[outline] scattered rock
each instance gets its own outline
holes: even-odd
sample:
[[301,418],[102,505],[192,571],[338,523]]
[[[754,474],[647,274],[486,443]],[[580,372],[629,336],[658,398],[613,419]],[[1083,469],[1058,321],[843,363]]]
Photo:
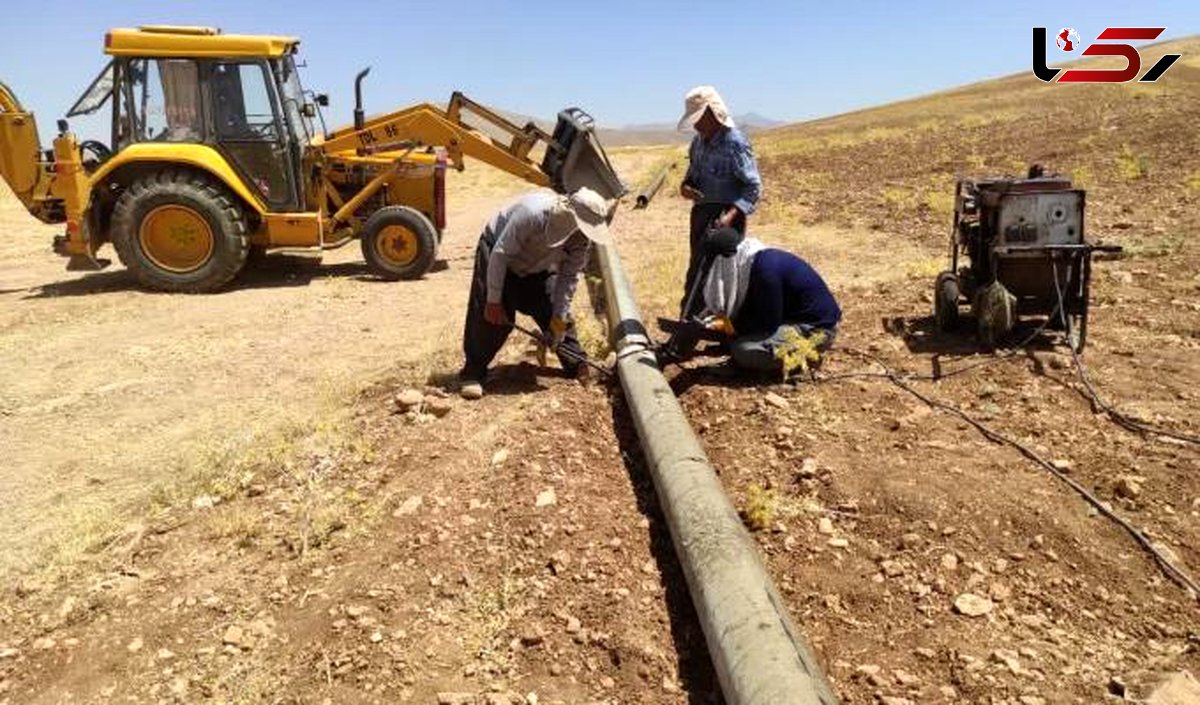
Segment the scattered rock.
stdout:
[[848,539],[842,538],[832,538],[827,541],[827,543],[830,547],[837,548],[844,548],[848,547],[849,543]]
[[924,541],[921,535],[914,532],[910,532],[903,535],[900,540],[900,545],[902,549],[909,550],[913,550],[920,547]]
[[236,625],[230,625],[225,631],[222,637],[222,644],[240,648],[246,643],[246,638],[242,628]]
[[59,607],[58,614],[59,618],[63,620],[68,619],[75,609],[77,604],[77,599],[73,596],[68,596]]
[[409,388],[402,391],[395,395],[394,401],[398,409],[402,412],[406,412],[416,408],[420,407],[425,400],[425,396],[418,390]]
[[569,616],[566,621],[565,631],[569,634],[576,634],[583,628],[580,620],[573,616]]
[[492,466],[499,467],[509,458],[509,451],[505,448],[501,448],[494,453],[491,462]]
[[790,402],[785,398],[773,392],[768,392],[763,397],[764,401],[768,404],[779,409],[786,409],[790,407]]
[[393,511],[393,517],[399,517],[413,514],[423,505],[423,497],[420,495],[415,495],[405,500]]
[[818,522],[818,532],[827,535],[832,535],[834,532],[834,527],[831,519],[827,517],[821,517]]
[[10,647],[6,647],[4,648],[0,648],[0,660],[5,659],[9,659],[17,657],[20,653],[18,649]]
[[540,631],[534,630],[528,630],[520,636],[520,644],[528,648],[537,646],[543,643],[544,639],[544,635]]
[[440,397],[425,397],[425,407],[426,411],[435,417],[442,418],[448,415],[453,410],[453,404],[449,399]]
[[800,467],[797,472],[796,479],[811,479],[817,477],[819,468],[816,460],[812,458],[805,458],[802,462]]
[[903,564],[897,561],[891,560],[886,560],[881,562],[880,567],[885,576],[890,577],[898,577],[903,575],[905,571]]
[[1071,472],[1074,466],[1072,460],[1062,458],[1052,460],[1051,465],[1060,472],[1065,473]]
[[997,602],[1007,600],[1011,595],[1011,588],[1001,583],[993,583],[989,589],[989,596],[992,600]]
[[165,648],[157,650],[156,657],[159,660],[170,660],[175,658],[175,653]]
[[537,494],[535,501],[535,507],[541,507],[555,505],[557,500],[555,490],[552,488],[547,488]]
[[983,616],[991,612],[994,608],[994,604],[990,599],[976,595],[972,593],[963,593],[956,598],[954,602],[954,608],[960,614],[971,617],[978,617]]
[[128,643],[126,647],[129,652],[134,653],[139,652],[143,648],[144,644],[142,637],[136,637]]
[[47,637],[42,637],[34,640],[32,643],[33,648],[38,651],[44,651],[52,649],[57,645],[54,639]]
[[198,510],[211,509],[220,503],[220,497],[206,495],[202,495],[193,499],[191,504],[192,508]]
[[914,649],[914,653],[920,657],[926,659],[932,659],[936,657],[936,651],[933,649],[925,647],[919,647]]
[[1017,657],[1017,653],[1006,649],[997,649],[991,653],[991,659],[993,662],[1005,665],[1012,673],[1017,674],[1021,673],[1021,667]]
[[1021,705],[1045,705],[1046,702],[1044,698],[1036,695],[1024,695],[1018,698]]
[[941,566],[944,570],[951,571],[956,571],[959,563],[957,555],[953,553],[945,553],[941,559]]
[[1132,476],[1125,475],[1119,478],[1114,486],[1114,493],[1119,497],[1127,499],[1135,499],[1141,495],[1141,483],[1139,479]]

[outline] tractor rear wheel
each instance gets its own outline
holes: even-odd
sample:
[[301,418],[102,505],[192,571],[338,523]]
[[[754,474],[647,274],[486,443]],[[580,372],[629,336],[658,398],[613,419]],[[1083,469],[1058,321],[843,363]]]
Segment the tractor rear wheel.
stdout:
[[438,239],[436,228],[424,214],[405,206],[390,206],[379,209],[369,217],[360,236],[363,255],[373,272],[382,278],[390,281],[420,278],[431,269],[435,261]]
[[934,317],[939,331],[948,332],[955,330],[959,324],[959,289],[956,275],[952,272],[947,271],[939,274],[935,281],[934,304]]
[[184,170],[168,170],[138,179],[122,193],[114,207],[112,222],[112,241],[121,261],[136,277],[143,286],[163,291],[201,293],[214,291],[233,279],[244,267],[249,247],[248,229],[243,209],[224,188],[206,176]]

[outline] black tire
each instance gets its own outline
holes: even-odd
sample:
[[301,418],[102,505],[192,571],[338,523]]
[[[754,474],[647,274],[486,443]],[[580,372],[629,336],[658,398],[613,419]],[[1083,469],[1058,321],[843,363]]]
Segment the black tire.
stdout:
[[[146,288],[172,292],[203,293],[215,291],[230,281],[243,269],[249,250],[248,228],[242,207],[228,191],[208,176],[186,170],[167,169],[137,180],[122,193],[114,207],[111,231],[111,239],[121,261]],[[184,256],[167,257],[165,252],[154,252],[162,240],[153,236],[158,215],[166,210],[185,215],[185,236],[193,235]],[[196,241],[208,241],[209,247],[192,245]]]
[[378,210],[369,217],[360,236],[363,256],[373,272],[381,278],[391,281],[420,278],[430,270],[435,262],[438,242],[438,234],[432,222],[423,213],[404,206],[388,206]]
[[940,331],[951,332],[959,327],[959,300],[960,294],[956,275],[952,272],[947,271],[939,274],[935,280],[934,303],[934,319]]

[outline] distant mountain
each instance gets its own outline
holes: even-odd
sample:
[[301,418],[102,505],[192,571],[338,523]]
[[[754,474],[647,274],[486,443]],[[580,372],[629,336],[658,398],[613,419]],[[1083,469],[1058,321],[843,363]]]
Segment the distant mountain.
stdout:
[[735,123],[745,128],[752,129],[766,129],[779,126],[786,124],[785,122],[773,119],[753,112],[749,112],[734,117]]
[[[606,146],[640,146],[662,144],[687,144],[692,136],[690,132],[681,132],[676,129],[676,123],[647,123],[615,127],[599,126],[597,131],[602,144]],[[735,123],[747,133],[783,125],[784,123],[752,112],[734,116]],[[545,131],[553,131],[554,121],[536,118],[520,113],[502,109],[495,109],[497,113],[518,125],[522,126],[532,121]],[[484,131],[490,135],[507,141],[508,137],[501,132],[486,127]]]

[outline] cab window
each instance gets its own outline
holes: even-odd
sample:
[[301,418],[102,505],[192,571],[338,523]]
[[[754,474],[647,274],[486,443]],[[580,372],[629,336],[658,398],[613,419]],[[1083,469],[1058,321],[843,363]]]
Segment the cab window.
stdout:
[[122,128],[128,130],[127,141],[200,142],[204,136],[198,66],[193,60],[160,59],[156,60],[135,60],[130,62],[126,80],[127,122]]

